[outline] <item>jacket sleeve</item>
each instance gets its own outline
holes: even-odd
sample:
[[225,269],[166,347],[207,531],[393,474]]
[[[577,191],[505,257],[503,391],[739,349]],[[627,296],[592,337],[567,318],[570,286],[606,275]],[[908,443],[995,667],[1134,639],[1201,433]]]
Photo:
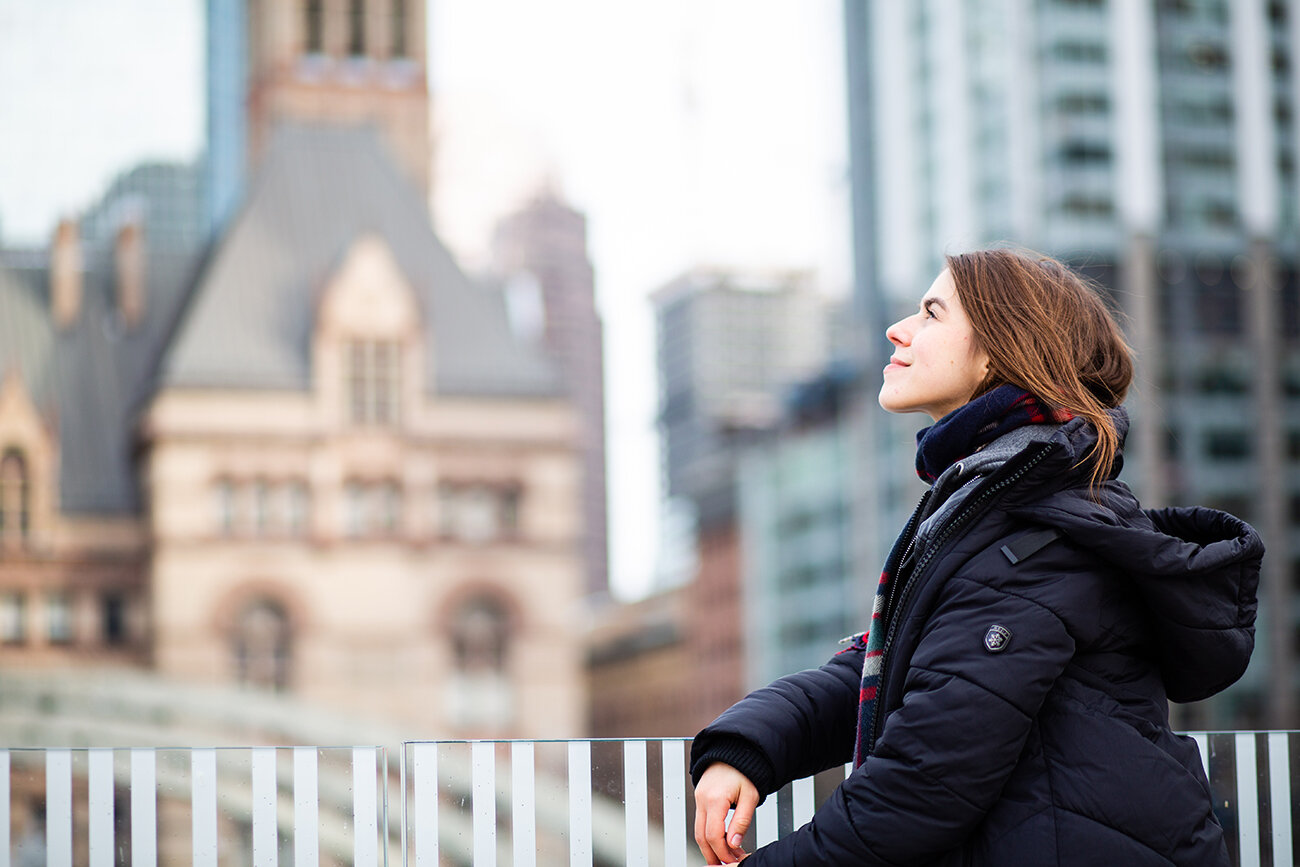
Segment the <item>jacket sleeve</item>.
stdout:
[[692,746],[691,772],[694,782],[715,761],[727,762],[746,774],[764,797],[788,782],[851,760],[855,733],[863,654],[860,643],[836,655],[826,665],[784,677],[738,702],[697,735]]
[[[755,853],[746,866],[887,865],[925,863],[962,844],[995,802],[1021,756],[1033,721],[1047,694],[1072,657],[1075,644],[1061,619],[1052,611],[1018,592],[996,589],[983,582],[956,574],[947,581],[924,624],[904,624],[922,632],[906,672],[902,702],[888,717],[871,755],[839,788],[808,825]],[[999,650],[986,648],[985,635],[996,625],[1011,639]]]

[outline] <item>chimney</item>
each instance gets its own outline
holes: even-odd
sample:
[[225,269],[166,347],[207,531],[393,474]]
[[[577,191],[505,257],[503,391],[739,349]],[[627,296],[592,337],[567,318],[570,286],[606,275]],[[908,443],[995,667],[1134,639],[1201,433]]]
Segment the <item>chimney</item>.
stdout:
[[145,244],[142,224],[137,220],[132,220],[123,224],[117,233],[115,241],[116,299],[123,323],[129,328],[136,326],[143,318],[145,306]]
[[72,325],[79,316],[83,290],[83,265],[78,223],[74,219],[64,218],[57,225],[51,251],[50,274],[52,315],[57,328],[63,329]]

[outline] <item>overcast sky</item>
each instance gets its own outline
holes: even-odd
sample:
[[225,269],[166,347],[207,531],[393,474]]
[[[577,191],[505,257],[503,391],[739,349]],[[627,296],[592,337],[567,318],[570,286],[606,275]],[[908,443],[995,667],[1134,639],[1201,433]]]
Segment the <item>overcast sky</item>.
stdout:
[[[482,265],[492,224],[545,182],[588,215],[599,306],[606,325],[612,580],[624,597],[643,593],[654,571],[658,490],[652,321],[647,294],[693,264],[815,269],[826,292],[842,294],[849,284],[848,202],[840,0],[661,0],[653,4],[579,0],[432,0],[429,43],[436,147],[434,216],[436,228],[470,271]],[[77,213],[101,193],[115,174],[145,159],[195,159],[203,150],[203,4],[198,0],[0,0],[0,236],[8,243],[43,242],[60,215]]]

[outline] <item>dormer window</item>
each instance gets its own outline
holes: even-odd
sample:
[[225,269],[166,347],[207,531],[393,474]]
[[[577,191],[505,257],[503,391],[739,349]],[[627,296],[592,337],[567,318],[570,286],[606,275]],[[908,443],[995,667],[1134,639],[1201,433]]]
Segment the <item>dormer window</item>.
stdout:
[[20,451],[9,448],[0,459],[0,547],[19,547],[27,541],[30,529],[30,482],[27,463]]
[[398,424],[400,416],[400,344],[391,340],[354,340],[347,345],[345,367],[345,386],[348,397],[348,417],[351,424],[389,426]]

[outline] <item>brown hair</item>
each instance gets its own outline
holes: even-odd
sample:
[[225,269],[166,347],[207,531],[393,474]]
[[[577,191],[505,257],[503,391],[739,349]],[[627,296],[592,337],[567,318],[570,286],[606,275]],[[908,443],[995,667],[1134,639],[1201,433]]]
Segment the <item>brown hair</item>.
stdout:
[[1132,353],[1098,286],[1058,261],[1042,255],[1003,249],[991,249],[946,257],[960,302],[971,322],[977,343],[989,358],[988,374],[975,391],[975,397],[1005,383],[1025,388],[1051,409],[1067,411],[1092,423],[1100,438],[1088,457],[1094,462],[1090,481],[1094,488],[1110,476],[1120,447],[1120,435],[1108,410],[1121,404],[1133,378]]

